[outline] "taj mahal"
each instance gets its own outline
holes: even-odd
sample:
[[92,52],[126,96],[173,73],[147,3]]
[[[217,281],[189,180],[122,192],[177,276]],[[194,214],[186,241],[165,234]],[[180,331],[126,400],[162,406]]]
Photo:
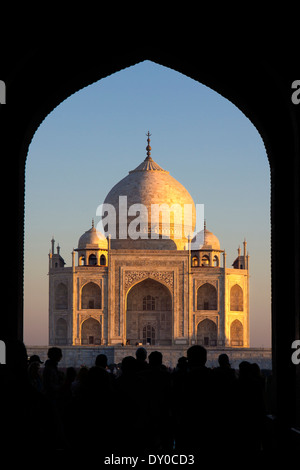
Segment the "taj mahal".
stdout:
[[[227,267],[226,252],[221,247],[219,239],[207,229],[205,220],[201,232],[194,232],[196,217],[195,204],[187,189],[156,163],[151,156],[150,135],[148,131],[146,158],[111,189],[103,203],[116,209],[116,233],[105,235],[96,228],[93,219],[91,228],[80,236],[77,248],[72,250],[72,265],[67,267],[54,238],[49,256],[49,345],[68,346],[84,346],[88,348],[116,346],[142,345],[167,348],[186,347],[198,343],[208,348],[249,348],[249,261],[246,239],[243,243],[243,252],[239,247],[237,256],[231,265]],[[138,237],[129,237],[127,229],[134,218],[128,213],[124,220],[119,203],[126,195],[129,208],[141,203],[150,213],[157,204],[184,208],[186,204],[193,209],[188,215],[183,209],[180,221],[171,216],[169,226],[165,224],[161,214],[153,237],[148,237],[147,229]],[[181,223],[186,227],[181,231]]]

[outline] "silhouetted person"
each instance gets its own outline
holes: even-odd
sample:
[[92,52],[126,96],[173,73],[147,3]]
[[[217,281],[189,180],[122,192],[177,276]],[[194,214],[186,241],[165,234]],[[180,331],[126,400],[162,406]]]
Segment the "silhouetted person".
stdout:
[[49,432],[51,433],[51,444],[54,448],[61,449],[65,447],[65,437],[62,420],[59,407],[59,394],[63,381],[63,374],[58,369],[58,364],[62,358],[62,352],[60,348],[56,347],[50,347],[47,353],[48,358],[45,362],[43,373],[43,386],[44,394],[47,400],[51,415],[51,420],[49,428]]
[[237,379],[236,374],[234,369],[232,369],[230,364],[228,355],[224,353],[220,354],[218,359],[219,367],[218,367],[214,369],[213,370],[214,379],[218,382],[218,386],[230,386],[233,384],[235,384]]
[[108,362],[107,357],[105,354],[98,354],[95,361],[95,366],[100,368],[103,370],[105,370],[108,375],[109,379],[112,383],[112,387],[113,386],[113,382],[115,378],[115,377],[114,373],[113,375],[111,370],[108,366]]
[[181,451],[196,453],[207,452],[212,449],[212,445],[216,441],[212,438],[214,426],[214,404],[212,395],[213,389],[212,373],[211,369],[206,367],[207,356],[207,352],[205,348],[199,345],[193,345],[187,350],[188,369],[182,385],[182,396],[181,400],[178,404],[178,423],[176,441],[176,448]]
[[178,359],[177,364],[171,375],[172,381],[172,392],[174,396],[175,401],[180,397],[181,393],[181,388],[188,370],[188,366],[187,357],[183,356]]
[[74,399],[74,401],[78,400],[83,396],[85,396],[85,392],[87,385],[88,368],[86,366],[82,366],[79,370],[75,379],[72,384],[71,388],[72,396]]
[[236,441],[237,435],[239,431],[238,423],[237,419],[239,411],[237,404],[237,378],[235,370],[231,368],[228,355],[224,353],[219,355],[218,360],[219,366],[212,370],[213,376],[213,394],[215,405],[215,425],[220,431],[220,436],[222,436],[218,445],[220,451],[227,451],[232,441]]
[[187,361],[187,357],[185,356],[181,356],[178,360],[177,362],[176,369],[177,370],[183,371],[182,370],[186,371],[187,369],[188,364]]
[[18,340],[6,340],[6,365],[1,365],[0,368],[1,379],[0,383],[1,417],[1,426],[2,432],[1,439],[1,443],[3,451],[8,451],[11,447],[15,453],[17,445],[17,450],[23,452],[30,447],[32,441],[32,437],[38,433],[44,435],[47,439],[48,423],[48,417],[47,408],[44,397],[32,384],[28,375],[28,360],[26,348],[23,342]]
[[[123,358],[121,365],[121,374],[115,379],[116,401],[117,408],[116,413],[116,421],[114,437],[116,444],[116,448],[123,452],[135,452],[130,455],[137,455],[145,449],[145,443],[144,432],[140,430],[145,427],[144,411],[145,403],[145,392],[146,394],[145,381],[141,375],[137,359],[132,356],[127,356]],[[129,427],[134,433],[125,431]]]
[[38,362],[30,362],[28,368],[28,376],[30,384],[39,392],[42,393],[43,391],[43,386],[42,379],[40,371],[40,363]]
[[171,378],[168,370],[163,363],[163,357],[161,352],[157,351],[152,351],[149,356],[148,361],[149,366],[138,374],[145,380],[145,392],[143,409],[144,413],[144,419],[147,424],[144,428],[146,442],[146,453],[163,451],[167,452],[172,450],[172,446],[171,405]]
[[67,367],[65,375],[64,380],[59,390],[59,398],[61,402],[70,402],[70,401],[72,397],[72,393],[71,389],[72,385],[76,378],[76,371],[74,367]]
[[148,363],[146,362],[147,356],[147,351],[145,348],[141,347],[138,347],[136,351],[137,369],[142,370],[143,370],[148,367]]
[[181,427],[182,401],[183,393],[183,389],[185,382],[186,375],[188,370],[187,356],[183,356],[178,359],[177,364],[174,370],[171,375],[171,385],[172,387],[171,400],[173,435],[174,435],[175,443],[177,442],[177,436],[181,434],[182,430]]
[[76,405],[75,412],[78,418],[77,425],[82,429],[89,429],[87,433],[81,433],[74,438],[78,445],[94,448],[101,455],[109,455],[103,452],[111,452],[114,445],[114,432],[115,421],[114,410],[117,402],[111,380],[111,374],[107,372],[104,368],[95,365],[88,370],[84,386],[81,390],[81,393]]
[[63,378],[62,374],[58,370],[58,364],[62,358],[62,352],[60,348],[56,347],[52,347],[48,349],[48,358],[45,363],[45,366],[43,372],[43,385],[45,394],[50,401],[56,402],[58,397],[58,393],[61,387]]
[[242,361],[239,365],[239,376],[238,380],[239,416],[240,417],[239,424],[241,431],[241,438],[240,447],[246,448],[250,448],[254,451],[260,451],[262,444],[263,423],[265,415],[264,390],[264,382],[261,377],[259,368],[257,364],[252,364],[247,361]]
[[38,362],[39,364],[43,364],[43,360],[42,362],[40,358],[38,355],[33,355],[29,358],[28,365],[29,365],[34,362]]
[[72,385],[76,377],[76,371],[74,367],[68,367],[65,374],[64,379],[60,388],[58,392],[57,405],[59,416],[62,421],[63,430],[64,434],[64,448],[70,445],[71,439],[71,434],[74,423],[73,421],[74,415],[73,417],[74,409],[73,404]]
[[98,354],[95,361],[95,366],[100,367],[106,370],[107,368],[107,356],[104,354]]

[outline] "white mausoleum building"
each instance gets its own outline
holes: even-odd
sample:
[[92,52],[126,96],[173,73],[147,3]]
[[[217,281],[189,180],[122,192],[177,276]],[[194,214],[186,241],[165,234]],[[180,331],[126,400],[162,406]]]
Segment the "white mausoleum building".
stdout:
[[[219,239],[205,227],[191,240],[187,234],[194,232],[196,217],[195,205],[188,191],[166,171],[161,168],[151,157],[150,139],[148,134],[147,158],[111,189],[104,202],[115,208],[116,218],[115,232],[106,237],[93,226],[79,238],[78,247],[72,251],[72,266],[66,267],[59,248],[52,238],[52,248],[49,254],[49,345],[104,346],[127,344],[138,344],[162,346],[201,344],[208,348],[221,347],[249,347],[249,259],[246,242],[231,267],[227,267],[226,252],[221,249]],[[135,204],[143,204],[148,210],[148,222],[141,225],[140,238],[127,237],[130,224],[134,224],[135,215],[124,216],[122,205],[126,199],[128,208]],[[170,225],[166,224],[162,214],[154,229],[150,222],[154,204],[182,207],[182,219],[170,216]],[[193,208],[188,215],[183,209],[186,204]]]

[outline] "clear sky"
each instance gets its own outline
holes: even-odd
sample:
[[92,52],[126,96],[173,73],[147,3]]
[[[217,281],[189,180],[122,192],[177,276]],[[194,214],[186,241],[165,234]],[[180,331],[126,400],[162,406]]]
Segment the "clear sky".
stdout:
[[71,96],[50,113],[37,130],[29,148],[26,167],[25,214],[24,338],[26,345],[48,345],[48,255],[53,235],[67,266],[71,266],[71,252],[77,245],[80,236],[91,227],[92,218],[99,222],[96,211],[111,188],[146,158],[147,132],[151,133],[151,156],[159,165],[185,186],[197,204],[203,204],[207,226],[220,240],[221,248],[226,250],[228,268],[236,258],[238,245],[243,251],[243,241],[246,237],[250,258],[250,344],[254,347],[271,347],[270,209],[270,169],[262,139],[253,125],[236,106],[209,88],[175,71],[149,61],[145,61],[96,82]]

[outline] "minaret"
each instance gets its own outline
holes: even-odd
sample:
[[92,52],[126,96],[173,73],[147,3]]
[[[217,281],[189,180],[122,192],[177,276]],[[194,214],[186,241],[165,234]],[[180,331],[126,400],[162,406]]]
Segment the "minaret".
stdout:
[[55,243],[54,236],[52,236],[51,245],[52,243],[52,256],[54,253],[55,247]]
[[74,247],[71,254],[72,254],[72,272],[75,272],[75,252]]
[[247,251],[246,253],[247,243],[245,238],[243,243],[244,247],[244,269],[247,269]]
[[58,243],[57,248],[57,253],[55,253],[55,243],[54,236],[52,236],[51,244],[52,246],[50,251],[49,252],[49,269],[51,268],[64,267],[65,263],[63,258],[61,257],[60,252],[60,247]]

